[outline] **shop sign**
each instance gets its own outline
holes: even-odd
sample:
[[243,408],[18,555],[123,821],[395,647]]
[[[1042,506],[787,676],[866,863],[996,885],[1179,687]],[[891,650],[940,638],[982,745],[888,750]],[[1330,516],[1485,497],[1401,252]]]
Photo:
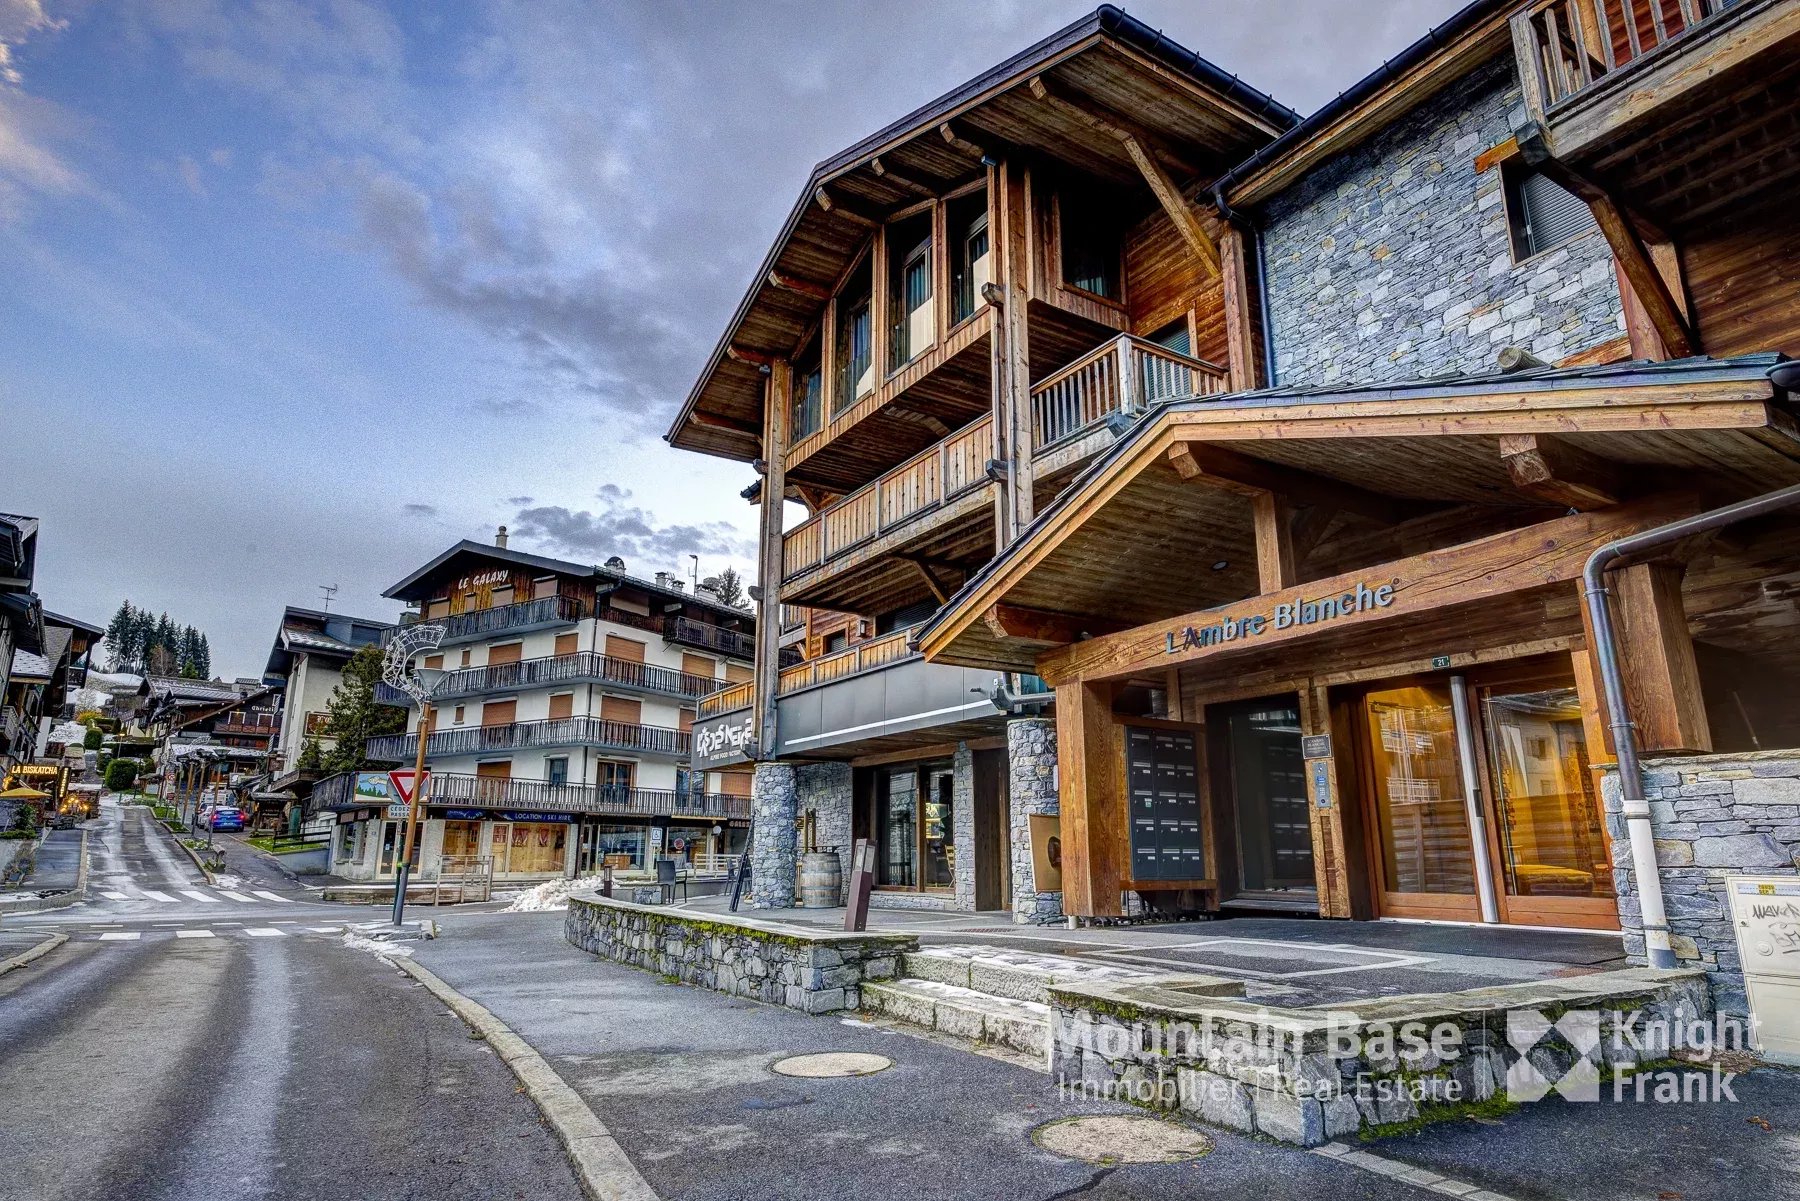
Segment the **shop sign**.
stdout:
[[566,823],[574,820],[572,816],[567,814],[526,811],[496,811],[489,814],[492,819],[513,822],[537,822]]
[[1165,653],[1171,654],[1258,637],[1271,631],[1316,625],[1392,606],[1398,580],[1374,586],[1361,582],[1340,594],[1308,600],[1302,599],[1277,603],[1272,611],[1226,616],[1205,627],[1189,626],[1179,633],[1171,631],[1166,634]]
[[456,808],[442,809],[442,816],[449,820],[482,820],[487,817],[487,811],[480,809]]
[[353,788],[353,800],[359,803],[385,807],[396,799],[387,773],[383,772],[366,771],[357,773]]
[[694,762],[709,765],[733,763],[749,758],[753,740],[753,714],[747,710],[703,723],[696,723],[692,730]]
[[486,571],[463,577],[456,586],[456,591],[463,592],[500,584],[510,581],[512,572],[503,568]]

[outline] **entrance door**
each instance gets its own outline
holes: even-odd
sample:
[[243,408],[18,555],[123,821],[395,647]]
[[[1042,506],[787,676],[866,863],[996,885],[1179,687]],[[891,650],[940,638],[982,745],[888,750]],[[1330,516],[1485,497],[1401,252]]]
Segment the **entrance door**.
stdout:
[[1378,848],[1376,868],[1382,915],[1479,921],[1480,907],[1476,888],[1475,851],[1461,775],[1453,700],[1448,679],[1429,679],[1406,685],[1371,689],[1363,698],[1365,776]]
[[1317,905],[1317,891],[1297,696],[1290,695],[1213,708],[1208,713],[1216,785],[1231,799],[1232,836],[1228,844],[1236,846],[1237,898],[1249,901],[1261,900]]

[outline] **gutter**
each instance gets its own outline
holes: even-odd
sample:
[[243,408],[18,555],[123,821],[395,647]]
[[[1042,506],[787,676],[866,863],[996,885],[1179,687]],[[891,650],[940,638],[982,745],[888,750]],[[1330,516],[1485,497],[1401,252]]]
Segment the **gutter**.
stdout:
[[1630,719],[1605,573],[1620,560],[1740,521],[1800,506],[1800,484],[1622,538],[1598,548],[1587,562],[1583,577],[1583,594],[1593,628],[1592,647],[1601,678],[1620,774],[1622,809],[1628,832],[1633,875],[1637,883],[1648,964],[1651,968],[1670,969],[1678,966],[1672,948],[1648,805],[1644,790],[1634,722]]

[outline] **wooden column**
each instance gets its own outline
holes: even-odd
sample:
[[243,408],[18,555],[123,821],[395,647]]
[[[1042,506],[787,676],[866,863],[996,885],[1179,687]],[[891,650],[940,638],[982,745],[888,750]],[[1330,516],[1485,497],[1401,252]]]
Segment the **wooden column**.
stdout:
[[996,459],[1011,462],[1010,474],[1001,487],[996,520],[997,547],[1005,549],[1034,518],[1031,427],[1028,304],[1031,291],[1031,244],[1029,178],[1021,163],[1011,160],[990,171],[990,231],[997,254],[996,278],[1003,299],[989,335]]
[[[1304,765],[1320,917],[1351,918],[1343,808],[1345,801],[1334,754],[1305,760]],[[1331,737],[1332,727],[1327,688],[1306,683],[1299,689],[1302,735]]]
[[1249,284],[1245,240],[1241,231],[1227,223],[1220,240],[1223,315],[1227,342],[1228,386],[1232,392],[1263,387],[1261,359],[1256,352],[1253,317],[1257,309]]
[[1299,584],[1291,530],[1291,508],[1286,499],[1276,493],[1262,492],[1251,498],[1260,593],[1279,591]]
[[783,526],[785,464],[792,399],[792,372],[789,360],[782,358],[771,361],[765,387],[764,431],[762,441],[764,468],[760,507],[758,581],[761,586],[754,667],[755,707],[753,711],[753,727],[759,758],[772,758],[775,749],[781,615],[781,586],[784,569]]
[[1636,729],[1640,753],[1712,751],[1712,743],[1701,693],[1697,665],[1680,592],[1683,567],[1674,563],[1652,562],[1628,566],[1611,574],[1614,611],[1627,700]]
[[1122,916],[1121,889],[1125,877],[1128,816],[1124,783],[1122,740],[1111,710],[1114,688],[1109,684],[1075,682],[1060,685],[1056,690],[1060,821],[1063,855],[1063,908],[1066,916]]

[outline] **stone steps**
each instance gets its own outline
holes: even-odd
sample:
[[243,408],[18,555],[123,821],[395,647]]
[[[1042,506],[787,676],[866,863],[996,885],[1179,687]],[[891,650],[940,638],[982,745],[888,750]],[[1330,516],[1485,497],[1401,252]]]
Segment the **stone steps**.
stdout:
[[950,1036],[1005,1047],[1041,1058],[1047,1072],[1050,1035],[1050,1009],[1041,1002],[992,995],[957,985],[922,979],[901,979],[880,983],[865,983],[861,992],[863,1011]]
[[1151,984],[1176,988],[1195,996],[1243,996],[1243,981],[1221,977],[1149,971],[1075,957],[1038,954],[984,946],[942,945],[902,955],[900,973],[903,978],[932,981],[998,997],[1046,1004],[1052,987],[1060,985],[1093,984],[1106,985]]

